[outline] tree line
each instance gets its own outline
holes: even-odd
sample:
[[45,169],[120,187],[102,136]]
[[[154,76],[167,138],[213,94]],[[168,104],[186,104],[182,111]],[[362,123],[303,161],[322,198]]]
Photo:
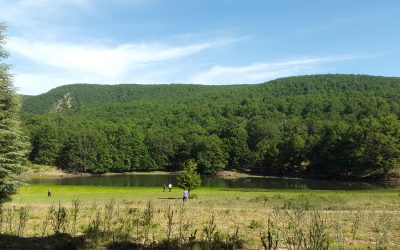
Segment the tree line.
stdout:
[[[70,85],[61,87],[39,96],[25,96],[22,115],[25,131],[29,134],[32,146],[29,158],[33,163],[55,165],[69,171],[100,173],[111,171],[120,172],[142,170],[165,170],[176,169],[192,158],[202,173],[211,174],[224,169],[250,172],[267,175],[290,176],[310,176],[318,178],[352,178],[385,177],[399,170],[400,152],[400,79],[359,75],[317,75],[283,78],[262,84],[233,86],[166,85],[118,85],[114,86],[90,85]],[[54,102],[63,98],[68,92],[71,98],[72,107],[57,113],[46,113]]]

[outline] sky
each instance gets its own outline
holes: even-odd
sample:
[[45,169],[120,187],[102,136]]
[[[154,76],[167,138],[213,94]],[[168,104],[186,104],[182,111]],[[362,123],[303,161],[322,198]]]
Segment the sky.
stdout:
[[6,49],[11,53],[6,62],[12,65],[11,70],[18,93],[33,95],[40,94],[61,85],[76,83],[118,84],[123,83],[154,84],[182,83],[205,84],[241,84],[260,83],[286,76],[333,73],[400,76],[400,1],[396,0],[301,0],[108,0],[0,0],[0,21],[8,25]]

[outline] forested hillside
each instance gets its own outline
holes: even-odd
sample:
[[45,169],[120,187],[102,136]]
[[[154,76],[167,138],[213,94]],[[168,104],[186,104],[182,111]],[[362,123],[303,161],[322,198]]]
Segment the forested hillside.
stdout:
[[271,175],[290,175],[313,176],[319,178],[354,178],[387,176],[399,170],[400,152],[400,78],[393,78],[356,75],[316,75],[284,78],[261,84],[232,86],[213,86],[174,84],[168,85],[96,85],[78,84],[59,87],[39,96],[23,96],[23,119],[26,131],[30,134],[32,146],[30,160],[36,163],[56,165],[67,170],[89,172],[125,171],[175,168],[188,159],[194,159],[205,174],[224,169],[233,169]]

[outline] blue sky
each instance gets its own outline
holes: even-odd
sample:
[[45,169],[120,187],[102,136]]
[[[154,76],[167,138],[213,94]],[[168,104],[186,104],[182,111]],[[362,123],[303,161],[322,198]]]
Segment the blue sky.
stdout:
[[400,76],[400,1],[340,0],[263,0],[232,1],[226,0],[134,0],[0,0],[1,20],[8,26],[8,42],[6,46],[11,55],[7,62],[13,65],[12,71],[15,75],[15,85],[21,94],[39,94],[61,85],[75,83],[102,83],[106,84],[129,83],[174,83],[229,84],[259,83],[284,76],[327,73],[347,73],[392,76]]

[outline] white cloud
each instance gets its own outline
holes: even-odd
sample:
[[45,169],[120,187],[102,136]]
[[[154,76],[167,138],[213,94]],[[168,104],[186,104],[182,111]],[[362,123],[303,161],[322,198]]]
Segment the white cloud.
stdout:
[[23,73],[14,75],[14,82],[18,93],[31,95],[35,95],[43,93],[55,87],[67,84],[76,83],[76,79],[65,76],[60,76],[56,74],[49,73],[45,74],[29,73]]
[[108,47],[101,45],[72,44],[51,42],[32,42],[18,38],[12,37],[8,41],[7,48],[13,54],[27,58],[37,63],[57,68],[61,70],[84,74],[94,74],[110,78],[118,76],[136,68],[145,66],[150,64],[188,56],[204,50],[218,46],[221,42],[201,43],[177,47],[173,47],[163,44],[148,44],[144,43],[138,44],[126,44],[113,47]]
[[320,64],[336,61],[349,60],[360,58],[363,56],[353,55],[336,55],[338,56],[315,57],[289,60],[270,63],[258,63],[237,67],[228,67],[217,65],[206,71],[191,77],[190,82],[202,84],[225,84],[248,83],[258,83],[281,77],[291,76],[295,75],[316,73],[320,71]]
[[[93,83],[104,84],[127,83],[158,83],[181,82],[184,67],[178,72],[169,62],[173,59],[189,56],[202,50],[218,46],[220,42],[188,45],[181,47],[170,47],[159,44],[135,44],[123,45],[112,48],[108,48],[103,46],[91,47],[84,45],[52,44],[32,43],[29,48],[29,43],[14,40],[13,44],[9,46],[12,50],[35,61],[50,67],[47,71],[37,70],[32,73],[22,72],[15,75],[15,83],[20,93],[29,94],[39,94],[61,85],[76,83]],[[336,56],[316,57],[289,60],[269,63],[257,63],[239,67],[233,67],[215,66],[208,70],[188,78],[188,83],[209,84],[235,84],[258,83],[281,77],[296,75],[320,73],[322,64],[331,62],[356,59],[364,57],[357,55],[340,55]]]
[[172,46],[160,43],[150,43],[126,44],[115,46],[64,43],[40,41],[30,41],[25,39],[14,37],[10,37],[7,44],[7,48],[11,53],[13,57],[18,57],[20,62],[23,60],[25,65],[30,65],[21,71],[16,68],[15,84],[21,93],[37,94],[63,84],[67,84],[79,82],[98,83],[112,83],[137,81],[154,82],[167,81],[168,72],[173,72],[173,69],[168,69],[171,62],[176,59],[180,59],[191,56],[204,50],[222,46],[241,40],[239,39],[222,40],[210,42],[190,44],[182,46]]

